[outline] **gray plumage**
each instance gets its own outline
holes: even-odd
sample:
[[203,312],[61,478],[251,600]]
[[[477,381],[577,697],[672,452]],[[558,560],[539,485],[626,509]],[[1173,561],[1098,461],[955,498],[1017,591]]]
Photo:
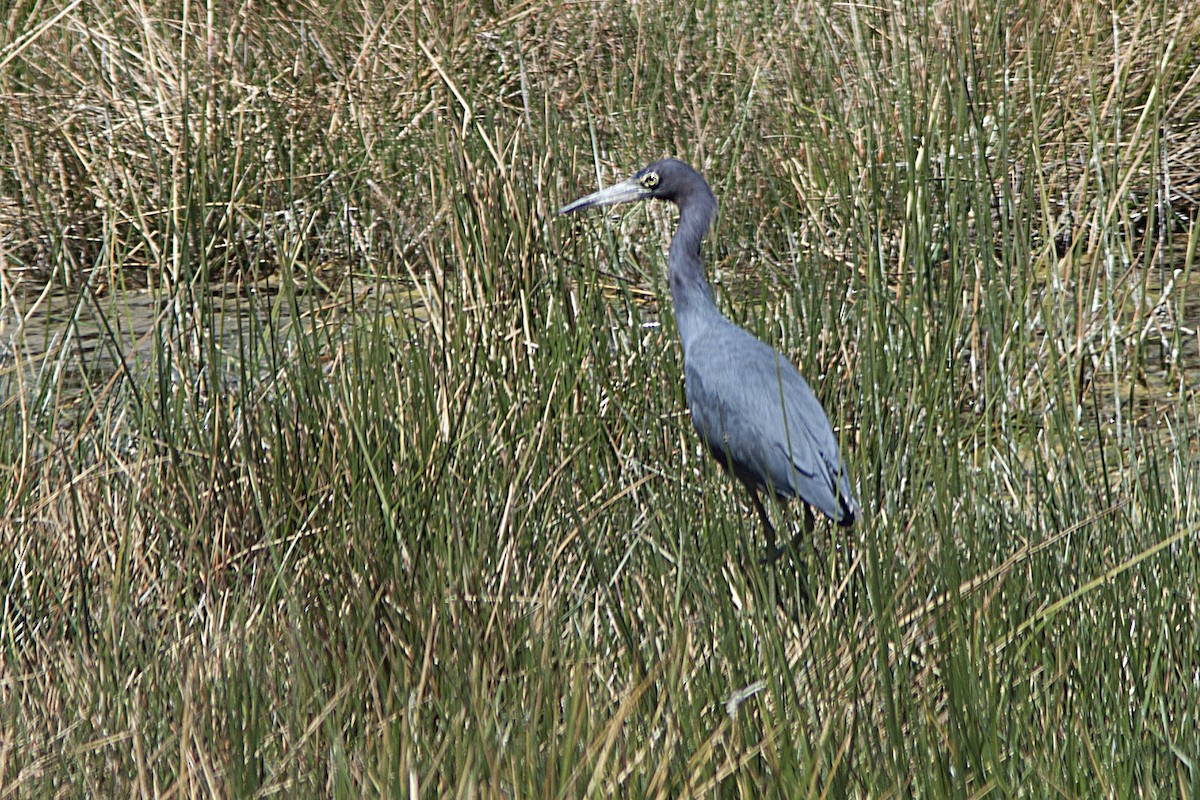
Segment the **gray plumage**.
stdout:
[[768,534],[768,558],[776,558],[775,533],[758,494],[766,490],[781,500],[797,498],[842,525],[851,525],[860,514],[838,447],[838,443],[823,408],[797,369],[780,353],[728,320],[717,308],[703,270],[699,248],[716,215],[717,201],[704,178],[684,162],[667,158],[651,164],[623,182],[570,203],[559,210],[559,214],[635,200],[658,199],[674,203],[680,211],[679,223],[669,249],[669,282],[685,365],[685,392],[694,427],[715,459],[745,485]]

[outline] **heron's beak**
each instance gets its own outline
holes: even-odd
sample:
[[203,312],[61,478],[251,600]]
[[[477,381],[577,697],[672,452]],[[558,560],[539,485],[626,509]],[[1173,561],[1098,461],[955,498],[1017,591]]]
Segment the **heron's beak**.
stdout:
[[630,179],[576,200],[560,208],[556,214],[562,215],[583,209],[610,205],[643,199],[646,195],[642,186],[637,182]]

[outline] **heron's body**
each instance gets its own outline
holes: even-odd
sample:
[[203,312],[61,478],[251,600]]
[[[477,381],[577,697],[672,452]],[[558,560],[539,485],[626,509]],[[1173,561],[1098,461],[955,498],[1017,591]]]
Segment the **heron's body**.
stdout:
[[669,281],[685,365],[685,392],[694,427],[715,459],[746,486],[768,533],[770,550],[774,551],[774,532],[758,494],[766,490],[781,500],[798,498],[842,525],[852,524],[859,513],[839,451],[838,443],[823,408],[799,372],[782,354],[730,321],[716,307],[701,264],[700,246],[716,214],[716,201],[706,181],[686,163],[671,159],[653,163],[625,182],[583,198],[561,209],[559,213],[638,199],[663,199],[674,203],[680,210],[679,226],[670,246]]
[[794,366],[775,350],[726,320],[713,332],[725,346],[711,346],[702,338],[691,357],[685,356],[685,391],[694,427],[717,461],[752,490],[768,490],[782,501],[798,497],[840,524],[853,523],[856,512],[847,474],[839,456],[838,443],[818,400]]

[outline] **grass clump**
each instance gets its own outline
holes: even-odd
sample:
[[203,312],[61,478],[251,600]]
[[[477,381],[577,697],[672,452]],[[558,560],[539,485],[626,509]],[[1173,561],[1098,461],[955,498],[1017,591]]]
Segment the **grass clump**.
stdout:
[[[1190,795],[1200,790],[1196,619],[1198,306],[1195,299],[1198,9],[1139,1],[1113,10],[1062,0],[1040,6],[699,4],[580,5],[292,4],[287,8],[15,3],[0,28],[0,576],[3,580],[0,783],[8,794],[568,796],[773,796]],[[721,307],[794,358],[832,411],[867,519],[850,532],[819,529],[805,567],[814,604],[796,609],[798,568],[761,569],[758,526],[689,430],[661,253],[673,219],[664,209],[568,222],[550,216],[558,205],[668,153],[691,160],[709,177],[723,208],[706,256]]]

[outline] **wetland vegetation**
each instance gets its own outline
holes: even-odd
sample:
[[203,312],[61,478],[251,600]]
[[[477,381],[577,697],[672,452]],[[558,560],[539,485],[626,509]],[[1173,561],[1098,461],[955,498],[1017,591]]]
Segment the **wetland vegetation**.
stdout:
[[[0,11],[0,658],[0,796],[904,797],[1200,795],[1199,442],[1200,3],[1084,2],[581,2],[139,3],[17,0]],[[703,454],[686,416],[679,354],[664,276],[672,212],[652,207],[562,221],[552,210],[665,154],[687,159],[708,176],[722,209],[704,254],[720,307],[799,365],[831,414],[865,517],[853,530],[819,526],[803,563],[760,567],[761,531],[734,484]],[[792,604],[801,568],[814,598],[806,609]],[[781,526],[799,524],[798,509],[774,509]]]

